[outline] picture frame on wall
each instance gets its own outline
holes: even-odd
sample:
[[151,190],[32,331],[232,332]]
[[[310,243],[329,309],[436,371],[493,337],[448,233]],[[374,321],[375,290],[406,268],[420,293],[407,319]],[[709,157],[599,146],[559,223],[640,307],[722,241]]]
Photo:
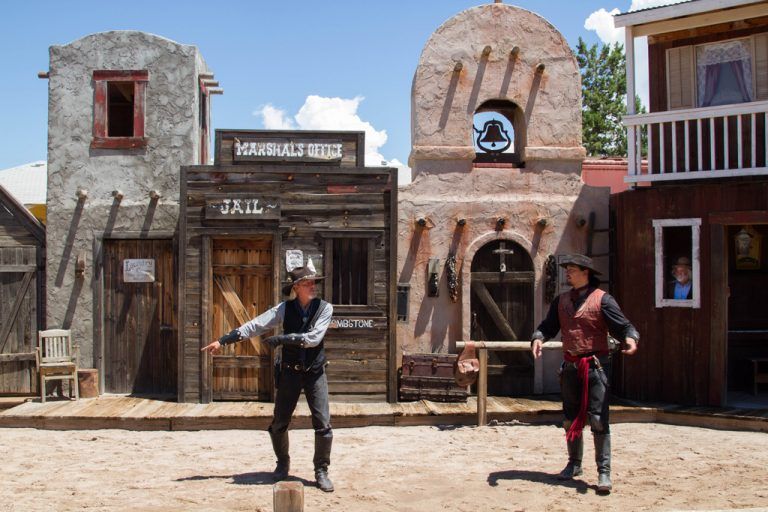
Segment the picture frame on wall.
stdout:
[[750,226],[744,226],[734,235],[735,261],[735,266],[737,270],[756,270],[761,268],[761,240],[762,236]]

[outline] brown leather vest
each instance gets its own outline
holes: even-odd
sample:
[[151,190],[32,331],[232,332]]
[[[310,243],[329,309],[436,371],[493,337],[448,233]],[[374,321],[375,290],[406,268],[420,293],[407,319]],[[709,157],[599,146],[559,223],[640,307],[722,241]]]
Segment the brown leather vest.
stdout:
[[595,289],[587,297],[579,309],[575,310],[570,292],[566,292],[560,295],[558,309],[559,320],[562,334],[563,351],[575,355],[594,352],[608,351],[608,344],[607,340],[608,328],[601,311],[601,301],[605,293],[602,289]]

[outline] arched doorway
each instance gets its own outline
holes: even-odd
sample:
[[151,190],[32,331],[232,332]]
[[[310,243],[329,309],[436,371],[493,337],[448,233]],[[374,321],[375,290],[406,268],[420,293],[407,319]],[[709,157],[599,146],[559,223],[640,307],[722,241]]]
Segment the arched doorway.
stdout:
[[[510,240],[496,240],[485,245],[476,252],[471,265],[471,339],[490,341],[518,341],[529,340],[533,330],[534,304],[534,280],[533,262],[527,251],[520,245]],[[529,352],[493,352],[489,352],[488,394],[498,396],[518,396],[532,394],[534,377],[533,359]]]

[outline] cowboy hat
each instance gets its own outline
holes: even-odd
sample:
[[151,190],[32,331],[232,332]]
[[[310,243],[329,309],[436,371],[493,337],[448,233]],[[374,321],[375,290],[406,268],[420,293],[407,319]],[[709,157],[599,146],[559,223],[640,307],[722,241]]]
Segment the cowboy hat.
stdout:
[[568,265],[575,265],[583,269],[587,269],[594,275],[600,275],[601,273],[595,269],[594,264],[592,259],[584,255],[578,254],[571,254],[562,256],[559,265],[565,269]]
[[286,283],[282,289],[284,295],[289,295],[293,286],[297,283],[304,280],[313,280],[318,281],[326,278],[317,274],[313,271],[306,267],[296,267],[288,273],[287,285]]
[[684,266],[691,267],[691,260],[686,257],[682,256],[678,258],[677,259],[673,265],[674,266]]

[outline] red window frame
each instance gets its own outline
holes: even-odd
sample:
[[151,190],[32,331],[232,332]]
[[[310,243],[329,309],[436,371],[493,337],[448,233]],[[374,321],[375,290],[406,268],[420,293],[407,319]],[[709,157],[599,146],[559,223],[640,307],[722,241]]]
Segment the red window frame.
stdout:
[[[94,70],[93,74],[94,90],[93,137],[91,144],[91,148],[112,149],[127,149],[144,147],[148,144],[145,134],[145,108],[146,86],[149,80],[149,74],[147,70]],[[108,137],[108,109],[107,100],[108,82],[133,82],[134,89],[133,136]]]

